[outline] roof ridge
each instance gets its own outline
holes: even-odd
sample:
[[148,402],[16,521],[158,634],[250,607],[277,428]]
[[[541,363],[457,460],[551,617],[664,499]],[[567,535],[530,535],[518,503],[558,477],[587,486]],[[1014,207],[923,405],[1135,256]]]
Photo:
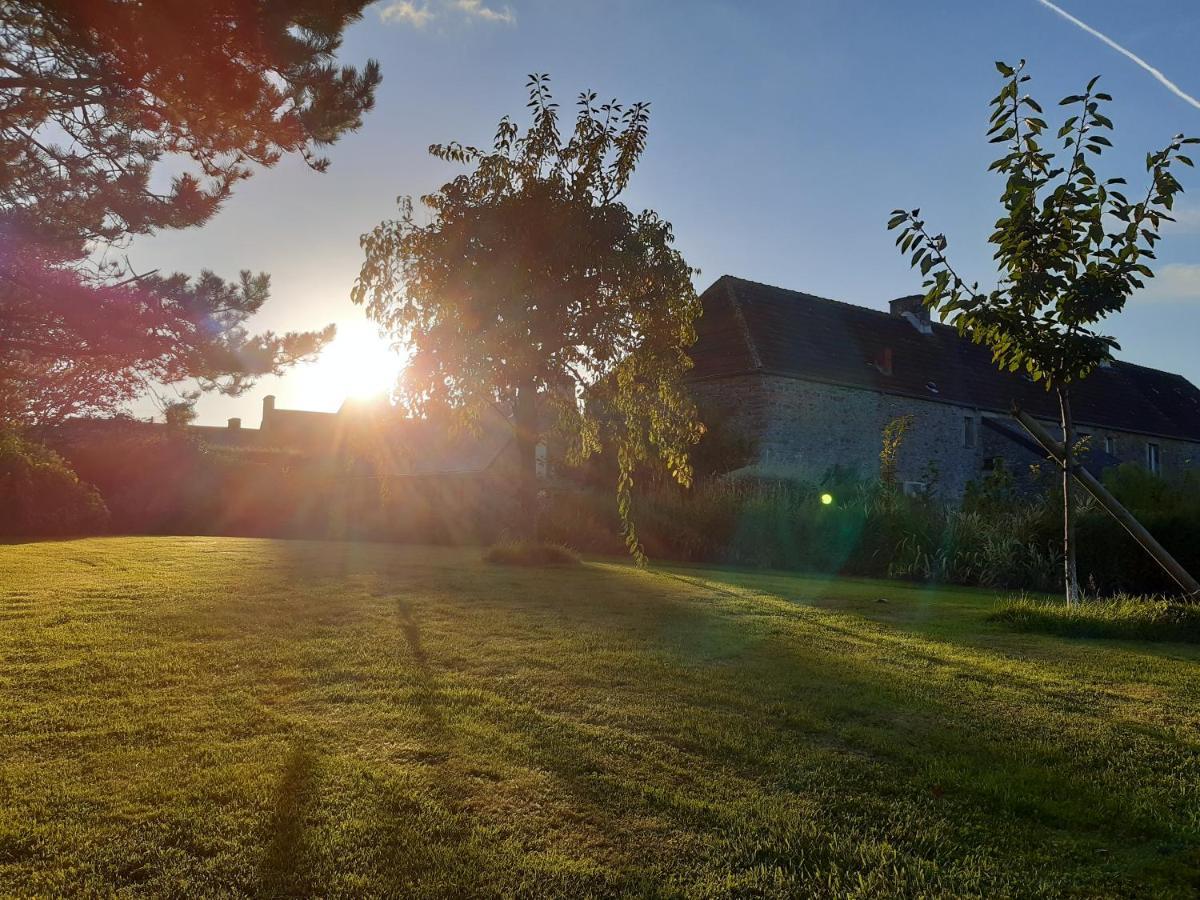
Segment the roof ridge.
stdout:
[[1154,373],[1168,376],[1186,381],[1190,384],[1190,379],[1178,373],[1169,371],[1122,359],[1112,358],[1111,364],[1131,368],[1135,368]]
[[[895,321],[902,321],[889,310],[866,306],[848,301],[829,298],[792,289],[727,274],[720,279],[739,282],[793,295],[807,300],[818,301],[873,314]],[[957,334],[957,328],[944,322],[936,320],[931,320],[931,326],[946,329]],[[916,294],[907,296],[924,296]]]
[[763,366],[758,347],[735,292],[734,292],[728,282],[725,285],[725,294],[730,305],[733,316],[749,353],[752,365],[756,369],[761,370]]
[[[866,306],[848,301],[825,297],[737,276],[725,274],[719,280],[735,281],[793,295],[809,300],[819,301],[891,318],[896,318],[890,311]],[[1113,365],[1138,368],[1142,370],[1172,377],[1191,383],[1190,379],[1178,373],[1145,365],[1120,358],[1113,357],[1111,361]],[[930,324],[935,328],[944,328],[958,335],[958,329],[954,326],[932,318]]]
[[[821,382],[1004,412],[1015,398],[1037,410],[1048,405],[1043,391],[995,365],[987,348],[974,343],[953,325],[938,323],[930,335],[919,335],[904,318],[885,311],[724,274],[704,292],[721,319],[693,351],[699,377],[768,372]],[[1114,358],[1108,373],[1080,382],[1075,416],[1083,423],[1136,433],[1155,434],[1200,442],[1200,391],[1184,376]],[[901,356],[893,372],[882,375],[872,363],[879,352],[890,347]]]

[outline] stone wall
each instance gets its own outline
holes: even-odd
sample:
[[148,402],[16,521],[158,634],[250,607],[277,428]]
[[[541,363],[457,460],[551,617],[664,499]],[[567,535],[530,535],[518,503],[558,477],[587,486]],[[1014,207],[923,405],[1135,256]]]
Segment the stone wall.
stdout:
[[[757,436],[756,465],[764,471],[819,481],[837,466],[867,478],[878,477],[883,428],[895,418],[907,415],[914,416],[897,457],[897,477],[901,482],[933,483],[939,495],[951,499],[960,497],[968,481],[978,477],[984,458],[980,449],[979,414],[973,409],[766,374],[750,374],[695,383],[692,389],[703,416],[716,414],[728,427],[735,427]],[[974,420],[975,447],[966,446],[966,417]]]
[[[994,457],[1003,455],[1011,470],[1024,469],[1037,458],[982,425],[982,417],[996,414],[958,405],[819,383],[765,373],[751,373],[694,382],[691,388],[703,418],[756,437],[755,467],[764,472],[820,481],[835,467],[854,471],[864,477],[878,477],[883,428],[896,417],[913,416],[897,458],[897,477],[901,482],[932,483],[939,497],[953,501],[960,499],[968,482],[982,478]],[[1116,456],[1123,461],[1145,464],[1147,440],[1159,444],[1163,475],[1200,467],[1200,444],[1090,428],[1084,425],[1080,431],[1092,433],[1095,446],[1103,451],[1105,435],[1116,439]],[[1008,417],[995,416],[1019,432],[1023,429]],[[974,439],[968,440],[967,419],[973,422]]]
[[[1159,449],[1160,473],[1166,476],[1178,475],[1190,470],[1200,471],[1200,445],[1192,442],[1110,429],[1081,424],[1076,426],[1077,440],[1090,435],[1084,453],[1107,453],[1122,463],[1130,463],[1145,467],[1148,461],[1147,444],[1156,444]],[[1045,455],[1015,446],[1012,442],[989,430],[984,430],[982,447],[985,461],[999,455],[1004,457],[1011,471],[1020,477],[1031,463],[1045,464]],[[1060,440],[1062,433],[1058,421],[1039,420],[1049,434]],[[1014,419],[996,416],[1009,428],[1023,434],[1023,429]]]

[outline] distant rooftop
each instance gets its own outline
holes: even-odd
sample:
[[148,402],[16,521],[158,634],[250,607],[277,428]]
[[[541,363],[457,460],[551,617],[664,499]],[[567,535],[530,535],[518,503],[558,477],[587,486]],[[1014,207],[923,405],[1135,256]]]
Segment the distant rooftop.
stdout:
[[[704,313],[698,323],[698,340],[691,353],[696,363],[690,377],[700,379],[757,371],[1006,413],[1014,402],[1036,416],[1058,419],[1057,401],[1041,386],[1018,374],[999,371],[988,349],[960,336],[955,328],[938,323],[913,322],[924,313],[907,298],[896,300],[890,313],[724,275],[702,294]],[[1073,409],[1077,424],[1200,441],[1200,391],[1182,376],[1116,360],[1072,387]]]

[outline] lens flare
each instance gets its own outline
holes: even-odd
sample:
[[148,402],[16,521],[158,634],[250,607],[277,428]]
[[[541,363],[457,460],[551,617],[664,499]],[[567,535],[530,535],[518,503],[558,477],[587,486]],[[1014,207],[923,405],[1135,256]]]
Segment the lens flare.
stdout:
[[831,505],[834,500],[832,494],[828,493],[823,493],[820,498],[821,503],[824,505]]

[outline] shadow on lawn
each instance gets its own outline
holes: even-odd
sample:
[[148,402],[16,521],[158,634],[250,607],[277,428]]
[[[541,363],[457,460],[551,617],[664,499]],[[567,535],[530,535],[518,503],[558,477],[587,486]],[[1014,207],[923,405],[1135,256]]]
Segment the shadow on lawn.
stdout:
[[431,667],[428,653],[422,642],[420,628],[414,616],[412,605],[403,598],[397,598],[396,603],[401,633],[414,665],[403,670],[415,674],[415,701],[425,721],[427,728],[440,747],[430,749],[431,756],[448,755],[451,735],[443,711],[445,703]]
[[[851,871],[863,861],[854,854],[895,811],[919,808],[925,831],[957,837],[933,851],[899,826],[884,835],[916,866],[931,856],[948,869],[977,853],[959,825],[986,817],[995,836],[986,861],[1001,888],[1032,873],[1005,862],[1038,858],[1030,848],[1047,841],[1065,853],[1078,844],[1114,848],[1108,864],[1126,855],[1149,857],[1148,868],[1169,872],[1173,854],[1158,850],[1195,830],[1175,785],[1200,773],[1177,753],[1176,743],[1116,690],[1099,665],[1033,664],[964,635],[943,640],[842,609],[803,605],[742,572],[722,583],[708,570],[691,577],[600,563],[573,570],[506,572],[504,583],[451,557],[431,562],[412,556],[416,580],[387,553],[349,548],[328,562],[295,557],[288,573],[389,580],[406,594],[393,600],[397,636],[407,651],[402,669],[428,727],[438,789],[453,811],[462,805],[455,736],[438,683],[439,645],[427,646],[418,623],[434,602],[442,615],[456,608],[495,632],[477,660],[462,659],[456,678],[485,678],[480,687],[503,698],[483,713],[512,738],[533,768],[552,773],[566,798],[557,802],[607,835],[621,835],[624,816],[648,814],[709,835],[714,847],[746,811],[709,799],[726,778],[769,806],[802,796],[811,804],[802,823],[759,822],[762,843],[774,858],[818,858]],[[297,799],[280,803],[263,881],[286,891],[304,889],[303,810],[311,784],[311,762],[301,754],[290,761],[283,787]],[[397,797],[388,841],[401,859],[419,838]],[[837,857],[807,831],[814,817],[854,838]],[[631,873],[649,862],[625,838],[610,838]],[[1093,887],[1114,885],[1114,874],[1080,864]],[[601,711],[620,711],[610,727],[596,728]],[[756,865],[754,855],[725,861],[734,869]],[[557,657],[548,659],[539,635],[552,639]]]
[[[1171,865],[1169,853],[1150,849],[1191,830],[1187,805],[1172,786],[1175,778],[1200,776],[1195,761],[1185,762],[1170,734],[1151,724],[1157,714],[1111,683],[1101,664],[1033,665],[970,638],[942,640],[833,609],[799,605],[736,580],[723,586],[664,573],[639,573],[619,567],[591,566],[602,582],[570,588],[570,574],[562,578],[556,613],[565,620],[644,641],[652,653],[667,650],[678,660],[676,672],[659,670],[654,686],[664,709],[682,709],[704,732],[692,737],[677,723],[643,710],[632,734],[656,734],[665,746],[631,752],[565,717],[534,717],[522,727],[547,736],[530,746],[536,760],[602,816],[611,807],[646,803],[642,785],[656,783],[660,762],[678,752],[678,777],[716,766],[748,780],[802,793],[813,790],[812,772],[796,762],[815,751],[840,784],[863,786],[840,797],[824,796],[836,808],[857,804],[890,815],[885,796],[901,804],[933,804],[927,816],[946,832],[956,831],[955,820],[987,815],[1016,846],[1051,838],[1060,829],[1083,829],[1086,843],[1154,854],[1154,868]],[[513,604],[527,609],[550,606],[531,588]],[[666,796],[676,815],[695,816],[686,795]],[[611,673],[631,685],[632,709],[639,693],[636,671]],[[608,702],[623,708],[619,681]],[[640,767],[648,769],[640,779],[623,774]],[[797,747],[796,759],[781,750]],[[714,812],[710,828],[722,827]],[[1186,696],[1171,701],[1182,709]]]
[[316,800],[316,784],[313,755],[301,747],[295,745],[287,758],[276,793],[275,806],[269,828],[269,842],[259,870],[259,893],[266,896],[308,896],[318,886],[311,883],[308,860],[309,852],[306,842],[305,816]]

